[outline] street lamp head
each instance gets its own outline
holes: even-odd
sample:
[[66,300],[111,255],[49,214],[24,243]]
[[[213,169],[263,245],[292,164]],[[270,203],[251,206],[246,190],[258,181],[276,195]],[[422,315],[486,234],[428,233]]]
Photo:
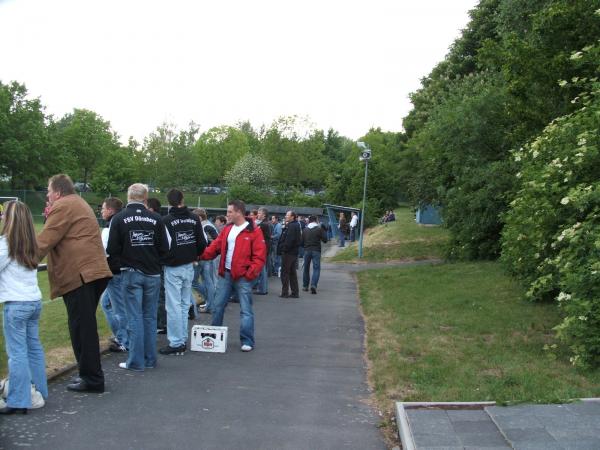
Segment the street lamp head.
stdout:
[[359,157],[360,162],[361,161],[367,161],[371,159],[371,150],[365,142],[359,141],[358,140],[357,145],[361,150],[361,153]]

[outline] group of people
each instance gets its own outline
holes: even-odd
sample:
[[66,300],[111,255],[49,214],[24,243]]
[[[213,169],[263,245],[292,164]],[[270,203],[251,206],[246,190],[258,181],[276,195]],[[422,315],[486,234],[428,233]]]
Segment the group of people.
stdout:
[[339,247],[345,247],[345,241],[349,239],[351,242],[355,242],[356,236],[356,229],[358,225],[359,220],[356,212],[351,212],[351,218],[350,222],[348,222],[344,213],[345,212],[340,212],[338,221],[339,241]]
[[[204,298],[203,312],[212,313],[212,326],[222,326],[227,303],[234,299],[240,303],[240,340],[242,352],[252,351],[255,345],[252,294],[265,295],[268,291],[268,277],[281,273],[281,298],[299,298],[297,271],[299,254],[303,257],[303,290],[316,294],[320,273],[321,243],[327,242],[327,232],[314,215],[300,221],[293,211],[288,211],[282,225],[274,215],[269,223],[267,209],[261,208],[246,215],[245,203],[237,199],[228,203],[226,217],[220,215],[212,224],[202,209],[188,210],[181,191],[172,188],[167,194],[169,206],[168,215],[160,216],[160,202],[148,198],[148,187],[139,183],[132,184],[127,191],[127,205],[112,197],[105,199],[100,210],[107,226],[101,230],[91,207],[76,193],[72,180],[65,174],[50,177],[48,185],[46,220],[43,229],[36,238],[31,213],[25,203],[15,200],[5,203],[0,236],[0,302],[4,303],[4,332],[9,363],[9,391],[6,406],[0,410],[0,414],[26,413],[31,406],[31,383],[46,400],[48,394],[44,355],[38,332],[42,303],[37,278],[37,264],[47,255],[51,298],[62,296],[66,307],[71,342],[79,370],[66,389],[78,392],[104,392],[105,382],[100,359],[100,347],[95,313],[100,300],[114,335],[111,350],[127,353],[127,360],[118,364],[121,368],[139,372],[157,367],[157,352],[167,355],[184,353],[188,343],[188,316],[193,300],[192,289],[196,289]],[[157,331],[166,329],[168,345],[157,351]]]
[[380,220],[380,223],[386,223],[391,222],[396,220],[395,214],[393,210],[386,210],[385,214],[384,215]]

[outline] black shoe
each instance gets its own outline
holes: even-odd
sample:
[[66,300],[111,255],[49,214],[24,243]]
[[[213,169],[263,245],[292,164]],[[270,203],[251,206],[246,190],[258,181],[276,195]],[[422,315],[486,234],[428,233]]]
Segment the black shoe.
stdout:
[[126,347],[120,344],[118,344],[112,343],[109,347],[109,351],[112,352],[121,353],[125,353],[128,351]]
[[308,287],[303,287],[302,290],[307,292],[309,290]]
[[164,347],[159,350],[159,353],[165,355],[184,355],[187,346],[183,345],[178,347],[172,347],[169,345]]
[[299,295],[297,294],[293,294],[288,298],[299,298]]
[[0,409],[0,414],[8,415],[15,414],[27,414],[28,410],[27,408],[14,408],[7,406],[5,407]]
[[283,294],[283,293],[278,296],[281,298],[289,298],[289,294]]
[[265,293],[261,292],[254,292],[254,295],[268,295],[268,292],[263,292]]
[[67,386],[67,390],[78,392],[85,392],[104,393],[104,385],[96,386],[90,386],[87,382],[83,381],[72,383]]
[[311,294],[317,294],[316,287],[312,286],[311,285],[310,292],[311,290]]
[[157,334],[167,334],[167,329],[166,327],[164,328],[158,328],[157,330]]

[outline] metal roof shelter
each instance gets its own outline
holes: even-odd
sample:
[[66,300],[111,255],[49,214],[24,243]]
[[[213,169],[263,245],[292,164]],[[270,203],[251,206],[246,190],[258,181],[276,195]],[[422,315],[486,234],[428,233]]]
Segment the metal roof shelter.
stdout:
[[[357,230],[360,230],[361,210],[358,208],[349,207],[345,206],[328,204],[324,204],[329,220],[329,224],[331,225],[331,230],[334,235],[339,238],[338,219],[340,212],[344,212],[346,216],[348,223],[350,222],[352,212],[356,213],[359,219],[357,226]],[[358,232],[357,235],[358,238]]]
[[290,210],[294,211],[298,215],[307,216],[314,215],[320,218],[324,217],[323,208],[309,207],[286,206],[284,205],[253,205],[251,204],[246,206],[247,213],[248,212],[253,209],[257,209],[263,207],[267,209],[269,215],[276,215],[277,217],[281,217],[285,216],[286,212]]

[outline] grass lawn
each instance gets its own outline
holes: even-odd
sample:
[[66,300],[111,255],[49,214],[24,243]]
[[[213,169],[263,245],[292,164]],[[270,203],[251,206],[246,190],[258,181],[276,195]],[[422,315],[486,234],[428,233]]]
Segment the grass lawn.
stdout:
[[[413,209],[408,207],[399,207],[395,210],[397,221],[367,229],[363,241],[363,261],[370,262],[393,260],[419,260],[443,257],[443,249],[448,237],[447,230],[438,226],[425,226],[416,224]],[[330,259],[331,262],[352,262],[357,260],[358,240]]]
[[571,366],[565,353],[550,355],[543,349],[545,344],[554,344],[552,327],[559,322],[558,310],[552,305],[533,304],[523,300],[523,292],[519,285],[506,276],[497,262],[448,264],[365,271],[358,274],[362,307],[366,317],[368,358],[371,364],[371,381],[381,405],[390,410],[393,401],[470,401],[493,400],[501,402],[552,402],[582,397],[600,397],[600,371],[580,372]]
[[[49,302],[50,293],[47,272],[38,272],[38,281],[44,301],[40,323],[40,336],[46,355],[46,363],[49,375],[55,369],[62,367],[75,361],[70,342],[65,306],[61,298]],[[6,377],[7,371],[7,359],[5,351],[4,339],[1,327],[0,328],[0,378]],[[100,306],[98,306],[97,316],[100,338],[104,339],[108,338],[111,334]],[[35,223],[36,232],[41,231],[43,224]],[[0,306],[0,318],[1,317],[2,306]]]
[[[62,298],[47,302],[49,298],[49,290],[47,274],[45,271],[38,274],[38,279],[45,303],[42,310],[42,315],[40,321],[40,336],[46,355],[46,364],[48,368],[48,373],[51,374],[54,370],[75,362],[73,352],[71,347],[67,323],[66,310]],[[3,334],[0,328],[0,378],[7,376],[7,359],[5,351]],[[98,306],[97,317],[99,329],[99,333],[102,339],[108,338],[111,334],[100,306]]]

